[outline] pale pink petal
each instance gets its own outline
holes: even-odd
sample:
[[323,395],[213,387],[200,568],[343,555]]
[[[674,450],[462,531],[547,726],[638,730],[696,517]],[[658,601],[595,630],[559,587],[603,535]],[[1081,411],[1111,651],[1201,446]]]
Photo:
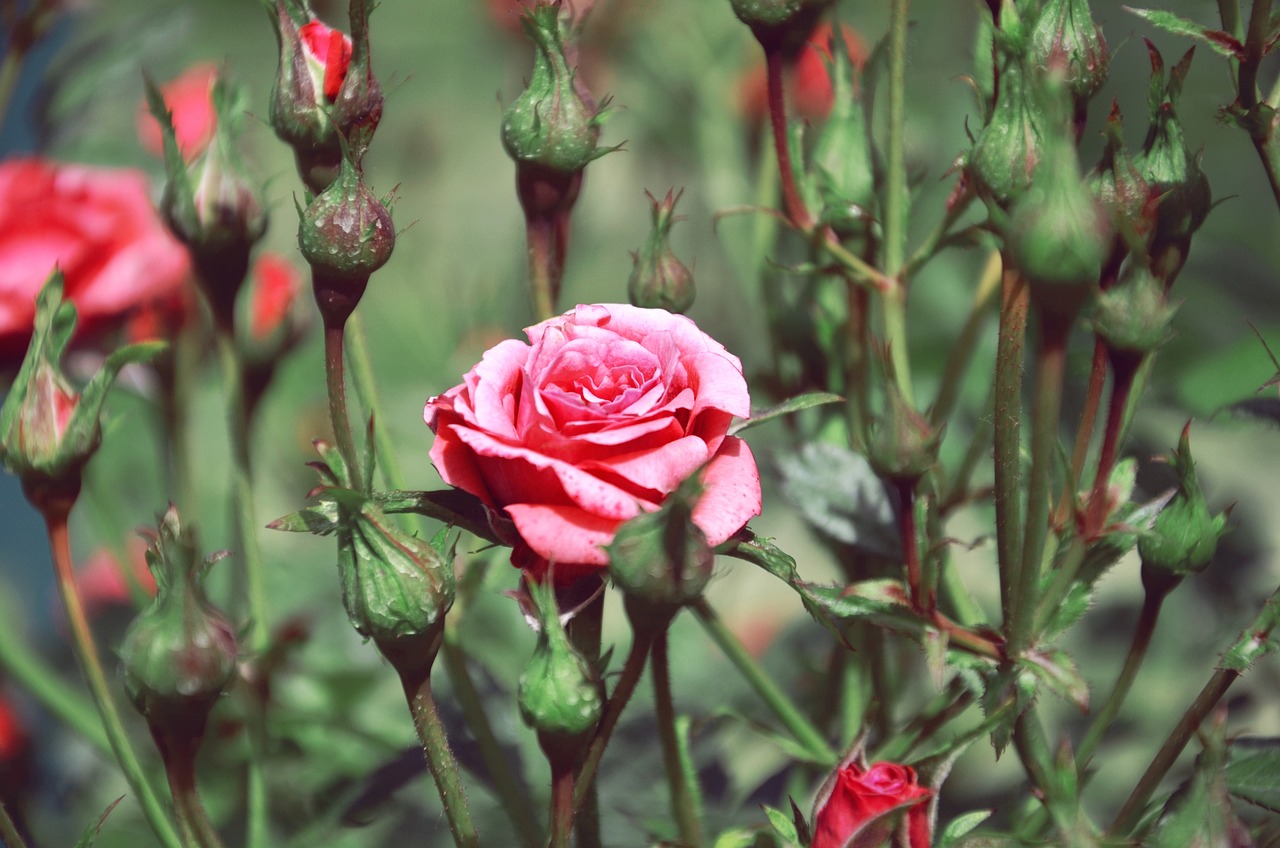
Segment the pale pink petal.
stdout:
[[693,510],[693,521],[704,533],[712,546],[722,543],[743,527],[753,517],[761,513],[762,501],[759,474],[752,454],[745,442],[736,437],[726,437],[715,457],[701,476],[705,491]]

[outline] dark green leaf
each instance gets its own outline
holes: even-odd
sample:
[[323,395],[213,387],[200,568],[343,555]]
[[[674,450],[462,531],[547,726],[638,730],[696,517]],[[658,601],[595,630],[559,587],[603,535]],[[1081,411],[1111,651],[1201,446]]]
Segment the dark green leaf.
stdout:
[[727,542],[717,547],[715,552],[753,563],[786,583],[792,583],[796,578],[796,567],[795,560],[767,539],[756,535],[745,528]]
[[77,842],[75,848],[90,848],[96,838],[99,834],[107,818],[121,801],[123,800],[124,796],[120,796],[108,805],[96,823],[88,827],[82,834],[80,838]]
[[750,418],[740,421],[728,430],[732,436],[763,423],[809,408],[833,403],[842,402],[844,398],[835,394],[824,392],[813,392],[796,396],[773,407],[753,412]]
[[1235,740],[1229,744],[1229,760],[1226,772],[1228,789],[1232,795],[1275,813],[1280,813],[1280,737],[1260,738],[1245,738]]
[[808,523],[825,536],[837,542],[887,557],[897,557],[900,551],[899,533],[893,506],[883,484],[864,457],[843,446],[826,443],[808,443],[797,452],[781,457],[778,461],[784,497],[797,508]]
[[1232,35],[1223,31],[1209,28],[1167,11],[1159,10],[1137,9],[1130,7],[1124,7],[1129,11],[1143,18],[1154,25],[1169,32],[1201,41],[1207,44],[1216,52],[1228,58],[1244,59],[1244,46]]

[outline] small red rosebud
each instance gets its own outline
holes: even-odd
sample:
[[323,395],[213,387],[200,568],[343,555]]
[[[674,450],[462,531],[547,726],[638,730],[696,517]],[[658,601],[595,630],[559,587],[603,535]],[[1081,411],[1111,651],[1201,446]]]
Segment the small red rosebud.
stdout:
[[[166,106],[171,113],[179,149],[184,160],[188,162],[200,154],[212,139],[217,125],[217,117],[212,98],[212,90],[218,74],[217,66],[207,61],[193,65],[178,77],[160,87],[160,93]],[[150,111],[144,98],[137,112],[137,132],[141,144],[150,154],[163,156],[163,135],[160,125]]]
[[250,312],[250,334],[255,341],[262,341],[284,325],[290,314],[302,285],[301,275],[294,265],[279,255],[267,253],[258,258],[251,273]]
[[811,848],[844,848],[851,845],[879,846],[886,843],[898,827],[901,815],[905,813],[906,848],[929,848],[931,837],[927,802],[934,795],[933,791],[918,784],[915,771],[910,766],[880,762],[864,768],[852,761],[839,769],[824,784],[815,807]]
[[299,33],[308,63],[308,68],[312,73],[312,81],[323,93],[326,100],[331,104],[336,99],[349,68],[352,51],[351,38],[339,30],[331,28],[316,19],[300,27]]

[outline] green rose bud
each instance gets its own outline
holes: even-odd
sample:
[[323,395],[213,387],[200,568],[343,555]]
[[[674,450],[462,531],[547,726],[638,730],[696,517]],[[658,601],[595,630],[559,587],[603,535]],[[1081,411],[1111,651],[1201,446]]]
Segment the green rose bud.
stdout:
[[150,360],[166,347],[160,343],[132,345],[114,351],[81,393],[76,393],[62,371],[61,362],[75,328],[76,312],[74,305],[63,300],[64,281],[61,273],[55,270],[38,295],[34,330],[28,351],[0,409],[0,464],[20,478],[28,498],[40,508],[49,496],[73,502],[79,491],[81,471],[102,440],[100,418],[108,390],[123,365]]
[[234,142],[244,110],[242,93],[219,78],[213,84],[212,95],[216,120],[215,134],[203,151],[190,165],[184,162],[177,141],[171,113],[158,89],[148,81],[147,94],[151,111],[162,129],[167,182],[160,208],[173,232],[190,252],[197,275],[219,327],[228,331],[233,327],[236,297],[247,275],[251,249],[266,231],[266,215],[242,168]]
[[174,738],[198,739],[203,732],[208,713],[235,673],[238,646],[227,619],[209,603],[200,582],[218,555],[199,561],[191,532],[183,527],[172,504],[160,519],[159,528],[145,557],[157,584],[157,596],[129,627],[122,642],[121,656],[127,694],[154,732]]
[[580,172],[588,163],[610,151],[598,148],[599,129],[603,114],[586,101],[576,81],[576,75],[567,58],[560,14],[561,3],[541,0],[522,19],[524,30],[535,46],[534,68],[527,87],[508,108],[503,116],[501,135],[504,148],[518,166],[532,165],[563,173]]
[[812,31],[821,15],[833,4],[835,0],[731,0],[731,5],[736,16],[749,27],[766,52],[781,50],[786,53],[799,49]]
[[560,619],[551,582],[541,584],[532,583],[528,586],[540,623],[538,642],[519,683],[518,701],[522,718],[538,735],[539,743],[554,769],[573,767],[585,750],[603,711],[602,682],[593,665],[572,646]]
[[1106,142],[1103,153],[1098,163],[1086,178],[1089,188],[1109,212],[1113,229],[1120,235],[1131,249],[1144,243],[1150,231],[1154,208],[1147,184],[1126,148],[1123,139],[1122,117],[1118,105],[1113,103],[1104,133]]
[[671,251],[668,241],[671,228],[674,223],[683,219],[674,215],[674,208],[681,195],[669,190],[661,202],[646,192],[651,203],[653,227],[647,240],[638,252],[632,254],[633,268],[628,284],[629,299],[633,305],[648,308],[662,308],[675,313],[683,313],[693,304],[695,293],[693,274]]
[[882,479],[899,484],[915,484],[937,463],[937,455],[942,436],[941,430],[934,428],[927,418],[914,409],[903,396],[895,381],[891,378],[886,381],[887,406],[884,412],[873,428],[867,447],[866,456],[873,469]]
[[1042,8],[1030,35],[1029,62],[1032,66],[1048,68],[1061,67],[1071,93],[1078,103],[1083,103],[1095,94],[1106,80],[1110,59],[1108,47],[1099,27],[1094,23],[1087,0],[1049,0]]
[[862,104],[856,96],[853,79],[854,67],[844,43],[842,31],[835,28],[837,42],[831,52],[833,59],[831,73],[833,96],[833,107],[814,145],[812,158],[813,176],[822,204],[821,222],[829,225],[839,236],[846,237],[865,232],[875,196],[875,176],[867,123]]
[[1103,293],[1098,302],[1094,318],[1095,333],[1106,342],[1110,349],[1131,354],[1143,355],[1156,349],[1169,338],[1172,319],[1177,307],[1169,303],[1164,284],[1152,274],[1143,262],[1130,260],[1116,285]]
[[1191,48],[1171,71],[1166,85],[1164,79],[1162,58],[1152,43],[1147,42],[1152,68],[1150,93],[1151,125],[1136,164],[1147,184],[1149,194],[1157,203],[1155,221],[1149,250],[1154,272],[1170,285],[1185,263],[1192,235],[1202,224],[1211,206],[1211,193],[1208,181],[1199,164],[1199,158],[1187,149],[1181,124],[1176,113],[1176,105],[1194,52]]
[[1189,421],[1182,431],[1179,446],[1170,458],[1178,476],[1178,489],[1173,498],[1158,515],[1150,532],[1139,539],[1138,546],[1144,584],[1155,585],[1203,571],[1212,560],[1219,539],[1224,533],[1230,508],[1215,516],[1210,513],[1198,481],[1189,445]]
[[658,510],[640,515],[623,524],[608,547],[610,576],[626,595],[627,612],[634,625],[641,620],[664,621],[682,606],[700,597],[711,576],[715,559],[703,532],[693,521],[693,510],[703,489],[696,474],[682,483],[663,503]]

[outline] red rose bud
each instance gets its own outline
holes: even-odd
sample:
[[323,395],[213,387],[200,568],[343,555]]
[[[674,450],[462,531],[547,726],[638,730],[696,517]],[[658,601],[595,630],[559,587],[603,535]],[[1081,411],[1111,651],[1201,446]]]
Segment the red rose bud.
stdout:
[[1006,234],[1006,247],[1012,259],[1029,280],[1032,296],[1042,308],[1073,316],[1096,287],[1110,244],[1110,232],[1104,211],[1082,180],[1070,126],[1070,106],[1064,80],[1052,72],[1039,86],[1035,96],[1041,99],[1046,129],[1054,130],[1042,139],[1042,159],[1027,190],[1013,204]]
[[1189,421],[1182,431],[1179,444],[1170,459],[1178,476],[1178,489],[1173,498],[1158,515],[1150,531],[1139,537],[1138,546],[1144,585],[1157,586],[1204,570],[1210,563],[1216,551],[1218,541],[1225,532],[1230,508],[1216,515],[1210,513],[1195,471],[1195,465],[1189,446]]
[[332,103],[336,100],[350,65],[352,50],[352,40],[343,32],[331,28],[317,20],[312,20],[300,28],[299,32],[314,90],[321,91],[325,102]]
[[692,305],[695,297],[694,279],[692,273],[671,251],[668,241],[671,226],[682,218],[674,215],[674,208],[680,197],[669,190],[662,202],[645,192],[651,202],[653,226],[645,245],[637,252],[632,254],[633,268],[628,284],[629,301],[636,306],[650,308],[663,308],[676,313],[684,313]]
[[1151,125],[1136,163],[1148,186],[1148,194],[1158,203],[1149,252],[1155,273],[1170,284],[1185,263],[1192,235],[1202,224],[1211,206],[1211,193],[1208,181],[1199,164],[1199,156],[1191,154],[1185,144],[1182,127],[1176,113],[1176,104],[1194,52],[1191,48],[1171,71],[1165,85],[1162,58],[1152,43],[1147,42],[1152,68],[1150,93]]
[[608,547],[609,567],[612,580],[625,593],[628,616],[636,629],[649,625],[665,626],[665,622],[682,606],[699,598],[710,579],[714,564],[714,555],[703,532],[693,521],[693,510],[704,489],[695,475],[682,483],[666,500],[658,510],[640,515],[623,524]]
[[175,508],[171,505],[159,520],[158,532],[152,537],[146,560],[157,583],[156,599],[132,622],[123,639],[121,653],[126,692],[134,705],[146,719],[155,736],[197,741],[202,735],[209,710],[235,674],[237,658],[236,638],[226,618],[209,603],[201,583],[205,574],[218,555],[200,561],[191,532],[182,526]]
[[1077,103],[1084,103],[1098,91],[1106,80],[1110,59],[1108,47],[1100,29],[1093,21],[1088,0],[1047,0],[1040,12],[1030,36],[1029,66],[1045,68],[1060,67],[1064,69],[1066,82]]
[[[177,78],[159,88],[166,106],[171,113],[179,149],[184,160],[189,161],[201,153],[214,136],[217,120],[211,92],[218,76],[218,67],[208,62],[193,65]],[[144,101],[139,107],[137,118],[137,130],[140,142],[147,151],[155,155],[163,155],[163,133],[160,125]]]
[[294,306],[302,284],[302,277],[292,263],[277,254],[263,253],[255,262],[251,276],[248,325],[250,337],[257,342],[263,342],[281,333],[290,324]]
[[34,334],[26,356],[0,410],[0,463],[21,479],[28,497],[35,502],[45,494],[77,494],[81,469],[96,450],[101,440],[100,417],[106,394],[117,373],[125,364],[148,360],[165,347],[161,344],[134,345],[115,350],[81,393],[76,395],[61,369],[61,362],[75,326],[76,310],[71,303],[63,301],[63,278],[55,271],[41,291],[37,303]]
[[909,766],[883,762],[864,767],[850,761],[832,774],[819,792],[812,824],[813,838],[809,848],[856,848],[888,845],[896,833],[901,836],[891,844],[904,848],[930,848],[931,828],[928,804],[934,793],[918,784],[915,771]]
[[344,154],[338,178],[301,213],[298,235],[300,250],[312,269],[315,297],[326,326],[343,324],[359,302],[370,276],[389,259],[395,244],[395,231],[388,207],[369,190],[360,168],[348,149]]
[[202,287],[219,327],[228,332],[233,327],[235,300],[248,271],[250,250],[266,231],[266,215],[242,169],[234,142],[243,109],[242,94],[218,79],[213,86],[214,106],[218,116],[216,133],[202,154],[188,165],[184,163],[178,149],[172,115],[155,86],[148,86],[148,99],[165,135],[167,182],[161,209],[176,236],[188,247]]
[[826,9],[833,5],[834,0],[730,0],[735,15],[748,26],[767,54],[778,50],[789,54],[799,49]]
[[831,78],[834,83],[834,104],[825,124],[814,145],[812,159],[813,175],[822,203],[821,222],[829,225],[843,238],[865,231],[875,196],[875,176],[867,122],[861,102],[857,99],[853,79],[857,63],[852,59],[853,47],[840,48],[846,35],[842,32],[831,65]]
[[535,46],[534,68],[527,87],[507,109],[503,117],[501,132],[504,148],[519,167],[534,166],[564,174],[580,172],[592,161],[610,151],[598,148],[599,132],[604,113],[588,103],[576,82],[576,73],[567,60],[559,1],[540,0],[522,19],[525,32]]
[[551,585],[530,583],[528,590],[537,610],[540,624],[538,642],[519,682],[518,701],[523,721],[537,733],[539,742],[553,769],[572,768],[586,748],[603,712],[602,684],[599,674],[589,661],[572,646],[562,625]]
[[1164,283],[1153,275],[1144,262],[1136,257],[1129,262],[1117,283],[1102,294],[1098,301],[1093,321],[1096,334],[1103,339],[1112,353],[1142,356],[1158,348],[1170,337],[1172,319],[1177,307],[1169,302]]
[[[349,516],[352,556],[340,558],[340,575],[344,604],[349,620],[359,634],[374,641],[383,652],[410,653],[415,646],[434,651],[443,632],[445,617],[454,600],[454,574],[451,556],[445,556],[434,544],[397,529],[373,502],[349,490],[333,489],[332,493]],[[441,534],[437,544],[444,545],[445,536]]]

